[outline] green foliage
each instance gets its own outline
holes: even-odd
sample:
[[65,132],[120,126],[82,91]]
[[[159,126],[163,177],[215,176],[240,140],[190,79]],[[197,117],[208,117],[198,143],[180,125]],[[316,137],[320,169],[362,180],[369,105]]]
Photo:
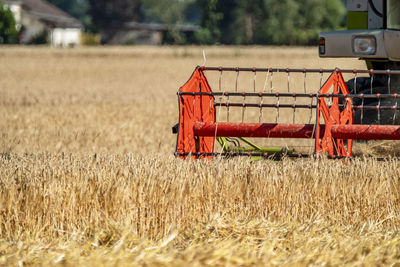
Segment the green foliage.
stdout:
[[198,43],[205,44],[212,44],[216,42],[221,39],[221,22],[224,17],[224,15],[218,7],[219,0],[197,0],[197,4],[202,11],[202,19],[201,24],[202,28],[196,35],[196,39]]
[[[201,44],[257,44],[286,45],[306,45],[315,44],[318,38],[318,33],[322,30],[336,29],[344,26],[345,16],[344,0],[165,0],[161,1],[155,0],[48,0],[58,7],[81,20],[89,32],[100,31],[104,42],[111,38],[114,32],[126,22],[131,21],[140,21],[165,24],[168,30],[164,37],[164,43],[183,44],[189,42],[195,42]],[[185,35],[174,27],[174,25],[189,24],[200,24],[201,29],[192,36]]]
[[46,0],[56,6],[65,12],[76,18],[81,21],[81,22],[84,26],[86,31],[91,32],[95,31],[94,30],[92,23],[91,17],[88,13],[89,9],[89,4],[88,0]]
[[143,7],[147,21],[169,24],[170,25],[183,23],[184,19],[185,2],[181,1],[173,0],[165,0],[161,1],[157,0],[143,0]]
[[206,43],[245,44],[303,45],[314,44],[317,40],[319,31],[323,29],[334,29],[340,27],[343,22],[345,10],[341,0],[251,0],[244,1],[238,0],[197,0],[198,4],[202,11],[203,16],[202,25],[203,29],[199,33],[200,40],[206,40]]
[[173,27],[173,25],[179,25],[185,23],[185,17],[186,9],[193,1],[189,0],[185,1],[173,0],[165,0],[161,1],[155,0],[143,0],[143,7],[145,19],[146,22],[152,22],[165,24],[168,28],[167,32],[164,36],[164,42],[169,43],[178,44],[182,44],[186,43],[185,36],[180,32]]
[[61,9],[65,12],[76,18],[80,20],[84,20],[87,19],[87,13],[89,6],[89,4],[87,0],[46,0]]
[[122,25],[127,22],[135,20],[140,22],[142,15],[140,9],[142,4],[142,0],[115,0],[111,1],[107,0],[89,0],[90,5],[89,12],[92,18],[93,23],[100,28],[113,28],[118,27]]
[[7,8],[5,8],[0,2],[0,44],[14,44],[19,42],[19,33],[17,29],[16,28],[16,23],[13,15],[11,11]]
[[210,45],[215,43],[216,41],[216,39],[211,32],[210,29],[204,28],[201,29],[195,33],[195,38],[196,42],[202,45]]
[[106,43],[113,38],[114,34],[126,23],[132,21],[142,21],[142,15],[141,10],[142,0],[115,0],[111,1],[107,0],[89,0],[90,7],[88,11],[92,21],[94,28],[101,32],[102,38],[102,43]]

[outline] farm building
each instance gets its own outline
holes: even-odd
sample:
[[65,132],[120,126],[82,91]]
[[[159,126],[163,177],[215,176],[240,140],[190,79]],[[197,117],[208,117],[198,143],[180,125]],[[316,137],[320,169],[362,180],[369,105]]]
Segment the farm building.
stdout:
[[21,31],[20,42],[23,44],[49,42],[52,46],[63,47],[72,47],[80,44],[81,38],[82,25],[79,21],[53,5],[43,0],[6,0],[2,1],[4,5],[10,8],[14,15],[18,27]]

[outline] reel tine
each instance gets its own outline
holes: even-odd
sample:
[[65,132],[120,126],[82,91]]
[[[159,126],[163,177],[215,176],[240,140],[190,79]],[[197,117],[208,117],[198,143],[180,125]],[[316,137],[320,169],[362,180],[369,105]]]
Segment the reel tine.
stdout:
[[304,73],[304,93],[307,93],[306,87],[307,75],[307,73],[305,67],[303,71]]
[[244,119],[246,106],[246,95],[244,92],[243,97],[243,102],[242,117],[242,123],[244,123]]
[[227,122],[229,122],[230,116],[230,110],[229,103],[230,97],[228,93],[227,96],[227,103],[226,101],[227,106],[226,104],[227,110]]
[[378,113],[378,123],[380,126],[381,122],[381,99],[379,96],[378,107],[377,105]]
[[266,73],[266,76],[263,89],[263,92],[266,92],[267,82],[268,84],[268,79],[270,74],[270,70],[268,69]]
[[260,104],[259,119],[259,123],[261,123],[263,110],[263,103],[264,97],[262,93],[260,93]]
[[295,120],[296,116],[295,118],[296,112],[296,95],[294,92],[294,97],[293,112],[293,124],[295,124]]
[[222,75],[223,73],[221,68],[220,67],[219,74],[220,72],[219,79],[219,91],[222,92]]
[[312,120],[313,110],[312,108],[313,104],[314,97],[311,97],[310,112],[309,122],[310,124]]
[[270,70],[269,68],[269,72],[271,70],[270,75],[270,90],[272,94],[273,92],[273,73],[271,68]]
[[286,69],[287,75],[287,87],[289,94],[290,92],[290,72],[288,68]]
[[374,74],[371,75],[370,86],[370,94],[373,94],[373,88]]
[[237,66],[236,71],[237,72],[236,79],[235,88],[235,92],[238,92],[238,87],[239,73],[239,69]]
[[[222,112],[222,101],[223,95],[221,94],[219,98],[220,99],[219,110],[218,108],[218,113],[216,113],[215,118],[216,128],[214,134],[214,140],[217,140],[218,125],[221,120],[220,120]],[[225,145],[225,141],[221,148],[220,152],[217,154],[222,155]]]
[[280,102],[279,93],[276,94],[277,98],[277,102],[276,106],[277,110],[276,119],[276,123],[278,123],[279,119],[279,112]]
[[396,118],[398,110],[398,102],[399,101],[395,100],[394,112],[393,119],[393,125],[395,125]]
[[253,68],[254,75],[253,82],[253,91],[256,92],[256,85],[257,73],[256,68]]
[[263,114],[263,108],[262,104],[263,106],[264,97],[262,93],[266,92],[266,88],[267,86],[268,80],[270,73],[270,69],[268,69],[266,73],[266,75],[264,83],[263,89],[260,96],[260,108],[259,119],[259,123],[261,123]]
[[365,98],[363,97],[362,97],[361,112],[361,124],[363,124],[364,109],[364,102]]
[[391,94],[391,75],[390,70],[387,70],[388,74],[389,72],[388,77],[388,93]]
[[356,70],[353,70],[354,74],[354,78],[353,93],[356,94],[357,94],[357,74],[358,74]]

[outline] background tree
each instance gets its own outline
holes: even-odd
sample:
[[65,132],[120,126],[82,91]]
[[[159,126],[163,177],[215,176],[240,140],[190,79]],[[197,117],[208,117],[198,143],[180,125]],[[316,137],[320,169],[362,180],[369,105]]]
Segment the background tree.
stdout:
[[102,39],[102,43],[108,43],[113,37],[116,32],[126,23],[132,21],[141,21],[143,16],[141,8],[142,2],[141,0],[115,0],[111,1],[107,0],[89,0],[90,7],[89,8],[88,13],[91,17],[94,27],[101,33]]
[[16,23],[13,15],[11,11],[7,8],[5,8],[0,2],[0,43],[3,44],[14,44],[19,42],[19,33],[16,27]]
[[220,0],[197,0],[197,5],[199,8],[202,16],[201,23],[202,28],[196,35],[197,42],[201,44],[211,44],[219,42],[221,39],[221,22],[224,18],[224,14],[219,8],[218,4]]
[[[253,44],[258,42],[258,36],[257,36],[259,29],[266,20],[267,12],[266,4],[264,0],[249,0],[247,1],[237,1],[236,9],[233,13],[232,19],[225,22],[233,26],[227,30],[233,43],[240,44]],[[229,39],[226,40],[229,42]]]
[[248,44],[301,45],[314,44],[317,40],[318,33],[322,29],[333,29],[341,27],[344,20],[345,12],[343,0],[249,0],[245,1],[237,0],[197,0],[198,6],[201,10],[202,18],[202,31],[204,39],[209,43],[240,44]]
[[91,18],[91,17],[88,13],[89,8],[89,4],[88,0],[47,0],[51,3],[61,9],[65,12],[76,18],[82,22],[84,26],[86,31],[92,31]]
[[142,8],[144,15],[144,19],[146,22],[161,23],[166,25],[168,29],[165,42],[177,44],[182,44],[186,43],[185,36],[179,32],[174,25],[180,25],[185,23],[188,18],[186,15],[189,12],[193,12],[193,6],[194,0],[188,0],[184,1],[178,0],[165,0],[161,1],[157,0],[143,0]]
[[82,20],[86,18],[87,17],[87,13],[89,6],[89,4],[87,0],[49,0],[47,1],[51,3],[77,19]]
[[102,0],[49,0],[54,4],[82,21],[88,31],[98,30],[101,34],[103,43],[107,43],[113,36],[126,22],[134,21],[165,24],[168,29],[163,42],[177,44],[183,44],[194,40],[186,40],[184,35],[173,25],[179,24],[197,24],[202,28],[195,33],[194,41],[200,44],[259,44],[282,45],[306,45],[315,44],[318,38],[318,33],[322,30],[336,29],[344,26],[345,13],[344,0],[195,0],[116,0],[112,1]]

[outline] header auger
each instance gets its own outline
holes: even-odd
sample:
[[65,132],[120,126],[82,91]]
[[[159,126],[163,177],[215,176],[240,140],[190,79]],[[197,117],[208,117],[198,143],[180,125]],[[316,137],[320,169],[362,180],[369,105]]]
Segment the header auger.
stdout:
[[[330,158],[352,158],[352,140],[400,140],[399,109],[398,101],[400,97],[397,93],[397,88],[390,88],[390,81],[395,75],[400,75],[400,71],[320,69],[241,68],[205,67],[197,67],[188,82],[178,90],[179,112],[179,122],[175,127],[177,138],[176,155],[182,158],[210,158],[214,156],[289,157],[302,157],[326,155]],[[357,86],[350,92],[342,75],[351,75],[355,84],[364,75],[369,75],[371,83],[370,91],[357,92]],[[377,92],[373,86],[373,77],[377,75],[386,78],[388,88],[384,88],[384,93]],[[309,85],[308,76],[319,76],[320,85]],[[239,84],[245,75],[250,76],[247,82],[250,89],[246,90]],[[290,78],[295,75],[303,77],[303,83],[294,83]],[[213,76],[211,84],[206,75]],[[291,145],[288,140],[296,139]],[[225,79],[229,74],[231,79]]]

